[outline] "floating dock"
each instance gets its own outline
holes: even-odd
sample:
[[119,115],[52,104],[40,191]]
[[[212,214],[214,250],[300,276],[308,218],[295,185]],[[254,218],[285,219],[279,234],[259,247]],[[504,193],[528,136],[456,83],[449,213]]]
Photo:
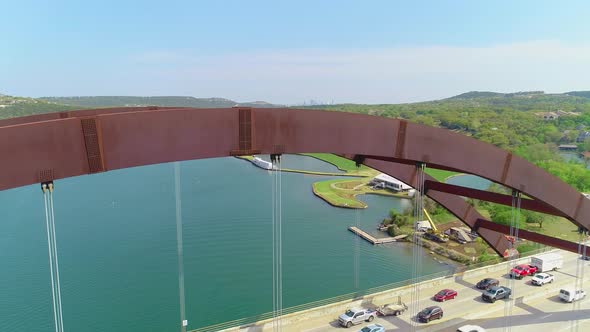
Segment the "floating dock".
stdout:
[[353,226],[348,228],[349,230],[374,245],[379,244],[394,242],[395,242],[399,239],[404,237],[406,236],[400,236],[384,238],[376,238],[362,230],[356,227]]

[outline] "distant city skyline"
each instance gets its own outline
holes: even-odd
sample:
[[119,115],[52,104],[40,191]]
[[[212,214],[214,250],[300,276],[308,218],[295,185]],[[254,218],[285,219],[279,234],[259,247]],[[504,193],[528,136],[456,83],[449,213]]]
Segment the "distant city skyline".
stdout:
[[280,104],[300,104],[304,101],[317,100],[340,103],[401,103],[441,99],[472,90],[503,92],[538,90],[554,93],[576,90],[590,90],[590,42],[587,37],[590,25],[586,17],[590,4],[584,1],[570,1],[567,6],[553,1],[431,2],[428,6],[390,1],[300,1],[289,3],[270,1],[167,1],[127,1],[123,3],[107,0],[98,3],[22,1],[3,4],[4,15],[0,23],[2,33],[2,51],[0,55],[0,93],[22,96],[84,96],[105,95],[221,97],[243,102],[260,100]]

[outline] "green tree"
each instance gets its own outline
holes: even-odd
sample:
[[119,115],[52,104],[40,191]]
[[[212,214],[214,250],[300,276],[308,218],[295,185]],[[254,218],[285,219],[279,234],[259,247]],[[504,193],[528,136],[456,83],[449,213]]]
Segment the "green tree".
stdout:
[[543,227],[543,223],[548,220],[552,220],[554,218],[551,216],[545,215],[537,212],[529,211],[525,210],[521,212],[523,215],[527,224],[538,224],[541,229]]
[[[488,210],[490,214],[492,221],[501,224],[509,226],[511,225],[512,219],[516,217],[515,211],[513,211],[511,207],[504,206],[500,205],[491,204]],[[525,218],[521,213],[518,217],[516,226],[520,228],[524,228],[525,224]]]

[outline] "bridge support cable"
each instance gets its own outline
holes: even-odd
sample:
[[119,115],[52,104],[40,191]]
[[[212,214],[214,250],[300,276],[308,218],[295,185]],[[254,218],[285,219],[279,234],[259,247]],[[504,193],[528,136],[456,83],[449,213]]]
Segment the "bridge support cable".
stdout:
[[[354,237],[354,260],[353,265],[354,287],[357,291],[360,285],[359,278],[360,273],[361,245],[361,238],[359,234]],[[361,229],[360,220],[360,209],[355,209],[355,224],[354,224],[357,229]],[[360,163],[356,163],[358,170],[360,167]]]
[[[353,252],[354,250],[353,259],[353,270],[354,288],[358,290],[360,286],[360,272],[361,250],[361,237],[357,234],[353,240]],[[357,229],[361,229],[360,216],[360,209],[355,209],[355,220],[354,225]],[[356,155],[354,158],[355,164],[358,170],[362,164],[364,159],[362,156]]]
[[[361,252],[360,248],[361,244],[361,239],[360,235],[355,235],[353,244],[354,248],[353,269],[354,284],[354,288],[358,290],[360,284],[359,280],[360,270],[360,260]],[[360,209],[355,209],[355,227],[360,230]]]
[[[578,244],[578,254],[579,258],[576,263],[576,277],[574,285],[574,292],[584,289],[584,277],[585,259],[587,256],[587,251],[586,244],[588,236],[588,230],[583,227],[579,227],[578,231],[579,235]],[[579,320],[570,320],[570,329],[575,332],[579,331]],[[579,311],[580,309],[580,301],[573,300],[572,305],[572,312]]]
[[183,246],[183,235],[182,212],[181,196],[180,165],[179,161],[174,163],[175,197],[176,230],[177,242],[177,257],[178,263],[179,297],[180,321],[180,332],[186,332],[188,324],[188,320],[186,320],[185,294],[184,271]]
[[412,310],[410,311],[411,317],[415,317],[415,319],[411,319],[411,331],[416,331],[418,322],[417,323],[418,317],[417,316],[420,310],[420,290],[419,283],[421,280],[422,247],[422,239],[419,232],[418,233],[420,223],[424,218],[423,210],[424,206],[424,197],[425,163],[418,163],[416,166],[416,182],[414,196],[414,215],[415,217],[413,238],[414,244],[412,251],[412,271],[413,291],[411,297],[411,302]]
[[505,303],[504,310],[504,316],[505,322],[504,327],[504,331],[511,332],[511,317],[513,313],[515,298],[515,277],[511,276],[511,271],[515,266],[515,260],[517,252],[515,246],[518,240],[518,236],[521,216],[520,214],[522,194],[518,191],[514,190],[512,192],[511,218],[510,223],[510,238],[509,240],[510,246],[508,250],[507,275],[509,276],[508,286],[511,290],[511,294]]
[[60,282],[59,267],[57,244],[55,226],[55,217],[53,200],[54,182],[44,182],[41,186],[44,198],[47,239],[48,239],[48,250],[52,296],[55,332],[64,332],[63,323],[63,317]]
[[272,169],[271,173],[272,183],[272,235],[272,262],[273,291],[273,320],[272,324],[274,332],[282,331],[283,299],[282,266],[282,180],[281,157],[278,153],[271,155]]

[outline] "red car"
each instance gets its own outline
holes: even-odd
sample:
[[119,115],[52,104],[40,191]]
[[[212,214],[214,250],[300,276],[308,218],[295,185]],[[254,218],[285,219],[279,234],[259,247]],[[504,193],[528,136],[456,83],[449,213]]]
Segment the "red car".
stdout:
[[451,299],[454,299],[457,295],[457,291],[449,289],[444,289],[435,294],[434,299],[435,300],[441,302]]
[[517,267],[512,268],[510,273],[511,277],[517,278],[518,279],[522,279],[524,276],[533,275],[537,272],[537,267],[535,266],[530,265],[526,264],[523,264],[519,265],[515,266]]

